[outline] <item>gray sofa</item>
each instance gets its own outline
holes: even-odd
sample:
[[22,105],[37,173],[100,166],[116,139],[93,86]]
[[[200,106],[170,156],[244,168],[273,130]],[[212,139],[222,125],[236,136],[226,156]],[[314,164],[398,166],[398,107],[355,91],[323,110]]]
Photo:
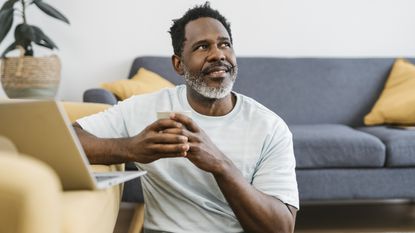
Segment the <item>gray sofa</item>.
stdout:
[[[238,57],[239,74],[234,90],[255,99],[275,112],[287,122],[293,134],[300,199],[302,201],[374,200],[379,199],[415,199],[415,131],[406,131],[385,126],[367,127],[363,126],[363,118],[371,109],[380,94],[394,61],[394,58],[288,58],[266,57]],[[133,62],[129,77],[133,76],[141,66],[158,73],[175,84],[180,84],[184,82],[174,71],[169,57],[146,57],[137,57]],[[102,89],[91,89],[84,92],[84,102],[101,102],[115,104],[117,100],[112,94]],[[126,185],[123,200],[135,202],[143,201],[138,181],[132,181]],[[415,58],[409,60],[415,63]]]

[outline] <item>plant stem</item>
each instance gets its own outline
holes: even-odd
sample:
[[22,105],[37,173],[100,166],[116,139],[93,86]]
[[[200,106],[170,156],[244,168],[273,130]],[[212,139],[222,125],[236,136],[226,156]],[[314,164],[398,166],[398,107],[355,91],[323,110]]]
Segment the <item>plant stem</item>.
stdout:
[[23,23],[26,24],[27,23],[26,20],[26,16],[25,12],[26,8],[25,10],[26,6],[24,0],[20,0],[22,5],[22,11]]

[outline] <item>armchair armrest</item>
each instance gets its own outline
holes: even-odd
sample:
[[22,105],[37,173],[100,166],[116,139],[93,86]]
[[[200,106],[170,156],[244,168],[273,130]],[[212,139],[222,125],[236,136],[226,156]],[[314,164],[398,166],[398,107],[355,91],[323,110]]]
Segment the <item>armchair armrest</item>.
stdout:
[[30,157],[21,155],[17,155],[10,152],[0,151],[0,163],[2,167],[0,170],[0,232],[19,232],[23,233],[36,232],[50,233],[61,232],[62,216],[62,207],[61,202],[62,194],[60,182],[54,171],[49,167],[43,163]]
[[[112,233],[116,222],[121,201],[122,187],[122,183],[102,190],[88,190],[68,191],[64,192],[62,200],[63,200],[62,209],[63,207],[63,228],[65,232],[82,233],[92,232],[108,233]],[[91,165],[92,170],[95,172],[124,171],[124,164],[118,164],[116,165]]]
[[102,88],[92,88],[94,89],[89,89],[84,92],[83,97],[83,102],[103,103],[112,105],[116,104],[118,100],[117,100],[116,96],[109,91]]

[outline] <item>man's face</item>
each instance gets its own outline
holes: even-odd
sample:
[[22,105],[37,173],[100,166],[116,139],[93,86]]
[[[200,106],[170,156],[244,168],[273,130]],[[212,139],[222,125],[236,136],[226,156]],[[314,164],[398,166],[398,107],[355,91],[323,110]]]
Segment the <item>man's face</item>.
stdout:
[[181,61],[183,72],[187,85],[200,94],[205,97],[213,99],[220,99],[225,97],[231,92],[237,73],[236,59],[230,39],[230,37],[224,26],[217,20],[212,18],[204,17],[189,22],[185,28],[185,38]]

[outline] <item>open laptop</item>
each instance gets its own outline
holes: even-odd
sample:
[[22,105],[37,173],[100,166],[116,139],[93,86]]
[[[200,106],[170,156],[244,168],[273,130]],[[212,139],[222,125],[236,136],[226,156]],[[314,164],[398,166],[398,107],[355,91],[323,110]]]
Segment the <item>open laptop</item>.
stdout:
[[9,138],[15,145],[20,153],[35,157],[52,167],[58,175],[63,186],[63,190],[90,190],[106,188],[135,178],[144,175],[147,171],[104,172],[106,173],[92,173],[89,163],[76,134],[63,108],[60,103],[52,100],[47,101],[27,100],[0,101],[0,134]]

